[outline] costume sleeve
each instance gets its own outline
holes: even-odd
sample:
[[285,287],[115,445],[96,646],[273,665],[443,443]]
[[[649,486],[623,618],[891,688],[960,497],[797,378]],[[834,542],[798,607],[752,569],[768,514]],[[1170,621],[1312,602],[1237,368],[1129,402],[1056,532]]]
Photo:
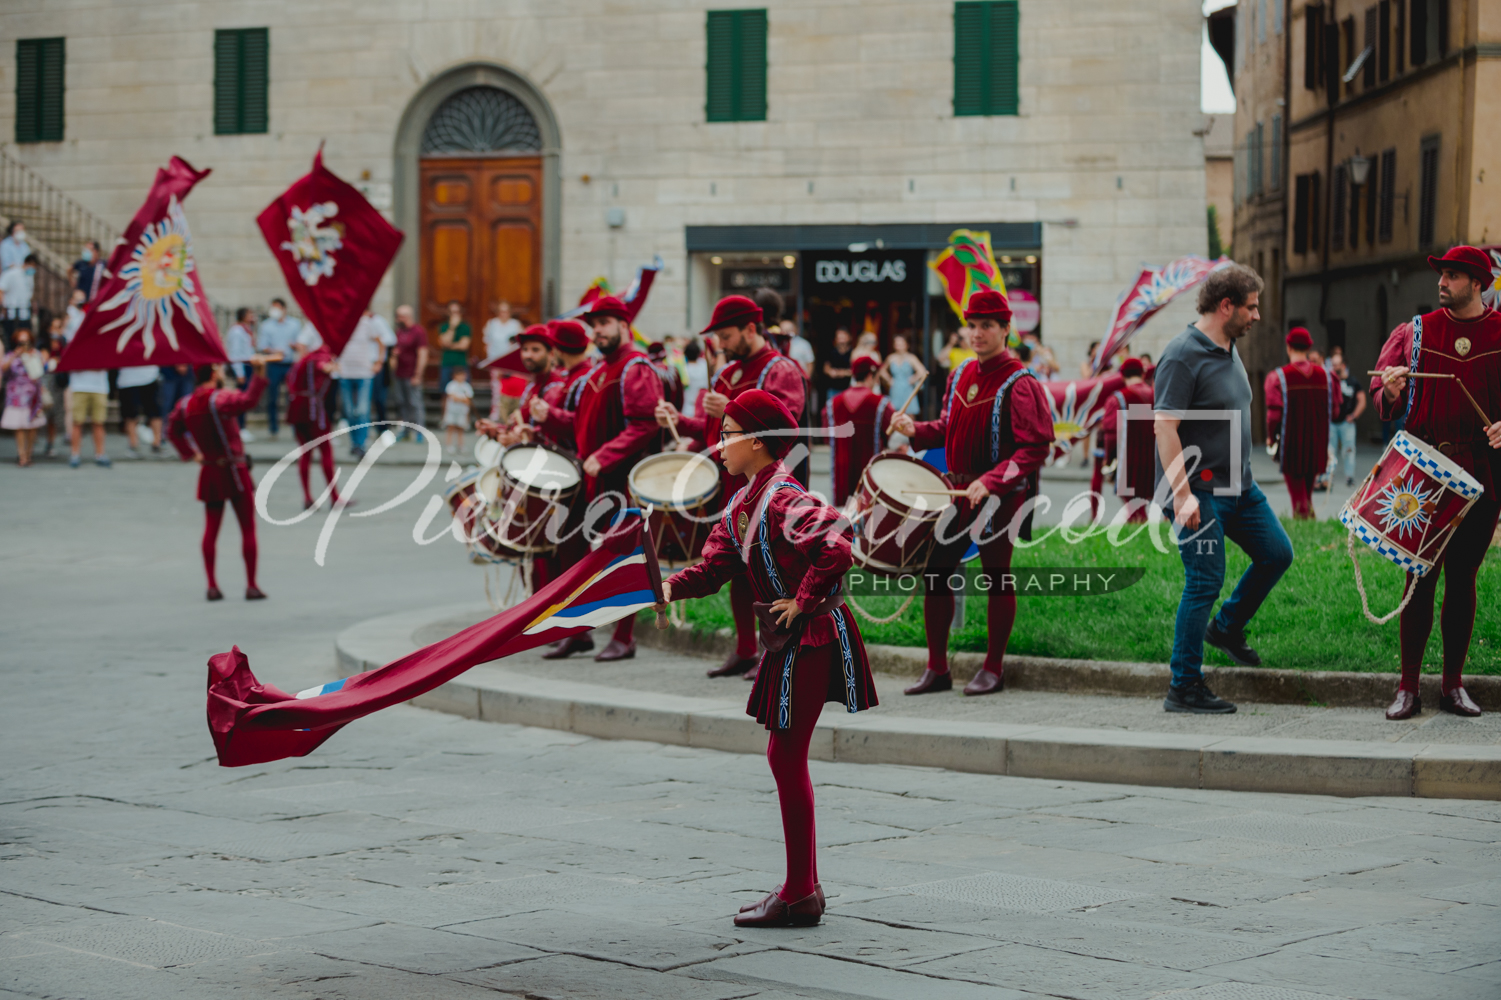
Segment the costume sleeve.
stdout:
[[1012,454],[997,466],[981,476],[980,480],[993,495],[1003,493],[1038,471],[1047,460],[1054,437],[1053,430],[1052,409],[1045,386],[1036,377],[1022,377],[1016,382],[1011,391],[1010,405],[1013,436],[1016,447]]
[[[574,422],[575,411],[564,409],[560,404],[548,399],[549,407],[549,413],[540,426],[548,435],[558,440],[573,440]],[[560,402],[563,394],[559,394]]]
[[[1379,355],[1375,369],[1382,370],[1391,366],[1406,366],[1410,363],[1413,334],[1413,325],[1410,321],[1400,325],[1391,332]],[[1372,376],[1369,389],[1369,398],[1380,419],[1393,420],[1406,409],[1406,393],[1399,394],[1396,400],[1388,402],[1385,397],[1380,376]]]
[[946,442],[947,427],[950,416],[948,409],[957,375],[957,370],[950,374],[945,384],[940,415],[938,419],[931,421],[916,421],[914,433],[912,437],[912,447],[916,450],[922,450],[944,446]]
[[663,398],[663,388],[661,379],[652,364],[628,364],[621,376],[620,388],[626,425],[620,434],[594,451],[593,456],[599,460],[602,472],[607,472],[640,454],[660,431],[655,419],[655,407]]
[[722,519],[718,519],[705,541],[700,562],[673,575],[669,580],[672,586],[674,600],[704,597],[717,592],[737,574],[744,572],[745,567],[735,543],[726,530]]
[[801,494],[788,490],[773,499],[774,505],[783,507],[781,519],[783,536],[807,559],[808,569],[799,582],[794,598],[801,607],[808,608],[827,596],[853,564],[849,525],[836,509],[807,494]]
[[192,461],[198,452],[196,444],[188,431],[185,416],[185,399],[174,406],[168,418],[167,435],[183,461]]
[[215,397],[216,406],[222,415],[237,415],[253,409],[259,401],[268,383],[266,378],[260,374],[255,374],[246,390],[220,390]]
[[1264,388],[1266,403],[1266,440],[1270,442],[1279,439],[1283,412],[1285,403],[1277,370],[1273,370],[1265,379]]
[[805,403],[805,384],[800,366],[795,360],[785,358],[772,361],[766,370],[762,388],[783,402],[795,418],[800,418],[803,412]]

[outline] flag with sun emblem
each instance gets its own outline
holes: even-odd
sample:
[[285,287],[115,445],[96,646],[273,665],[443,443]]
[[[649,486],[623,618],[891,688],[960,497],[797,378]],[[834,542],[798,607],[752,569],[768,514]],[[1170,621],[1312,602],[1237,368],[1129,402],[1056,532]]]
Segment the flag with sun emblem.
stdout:
[[1213,261],[1197,255],[1189,255],[1169,263],[1161,269],[1145,267],[1117,301],[1108,330],[1093,359],[1093,371],[1097,375],[1144,324],[1178,295],[1202,282],[1211,272],[1234,263],[1226,256]]
[[126,366],[219,363],[227,360],[210,305],[196,270],[192,238],[181,203],[194,186],[211,172],[197,170],[175,155],[167,167],[158,170],[154,186],[107,262],[108,274],[76,333],[59,360],[58,371],[122,368]]
[[335,355],[342,351],[401,244],[404,234],[392,226],[356,189],[323,166],[321,147],[313,161],[312,170],[293,184],[257,217],[257,222],[286,279],[290,291],[308,319]]

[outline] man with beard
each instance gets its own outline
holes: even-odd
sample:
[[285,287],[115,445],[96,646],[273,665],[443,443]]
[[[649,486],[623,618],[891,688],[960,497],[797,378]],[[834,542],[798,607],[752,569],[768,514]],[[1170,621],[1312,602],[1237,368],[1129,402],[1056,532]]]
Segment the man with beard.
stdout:
[[[1207,714],[1233,714],[1236,705],[1215,696],[1206,686],[1202,672],[1203,644],[1208,641],[1241,666],[1259,666],[1262,660],[1248,644],[1244,629],[1293,560],[1292,545],[1250,472],[1252,388],[1235,344],[1258,319],[1262,280],[1251,268],[1236,264],[1211,272],[1199,291],[1197,306],[1201,318],[1167,345],[1156,368],[1154,403],[1159,475],[1167,477],[1185,580],[1176,619],[1169,694],[1164,703],[1165,711]],[[1212,622],[1209,616],[1225,582],[1225,539],[1233,540],[1251,558],[1251,564]]]
[[[1462,716],[1477,717],[1482,712],[1463,688],[1462,671],[1472,636],[1477,603],[1476,580],[1501,514],[1501,420],[1485,425],[1464,390],[1492,421],[1501,413],[1501,315],[1482,303],[1481,294],[1492,282],[1489,257],[1475,246],[1456,246],[1441,258],[1428,257],[1430,266],[1439,273],[1439,308],[1396,327],[1383,348],[1376,367],[1383,373],[1372,380],[1370,392],[1382,421],[1406,417],[1405,431],[1441,451],[1477,479],[1485,490],[1452,535],[1437,567],[1419,579],[1406,581],[1414,593],[1400,617],[1401,677],[1398,692],[1385,717],[1397,721],[1420,713],[1419,678],[1423,654],[1432,630],[1436,587],[1441,567],[1445,588],[1440,625],[1444,651],[1439,710]],[[1453,380],[1407,378],[1410,371],[1453,376]]]
[[519,403],[508,422],[498,422],[482,419],[476,421],[476,432],[492,438],[506,446],[532,440],[537,437],[530,407],[531,400],[545,400],[545,393],[555,384],[562,382],[564,376],[554,368],[552,352],[554,344],[550,330],[546,325],[534,324],[516,336],[517,354],[522,365],[530,376],[522,390]]
[[[721,499],[727,503],[739,485],[738,478],[729,474],[719,453],[725,404],[750,389],[760,389],[777,398],[794,415],[802,414],[805,399],[803,371],[799,364],[777,352],[765,338],[762,308],[746,296],[732,295],[719,301],[707,327],[700,333],[714,335],[730,360],[715,378],[709,391],[703,394],[705,416],[701,418],[680,413],[676,407],[665,401],[656,407],[656,421],[663,427],[674,421],[682,437],[704,441],[721,470]],[[730,599],[736,634],[736,648],[721,666],[707,672],[711,677],[748,673],[758,662],[753,592],[748,578],[741,574],[730,581]],[[793,454],[790,461],[795,467],[803,458]]]

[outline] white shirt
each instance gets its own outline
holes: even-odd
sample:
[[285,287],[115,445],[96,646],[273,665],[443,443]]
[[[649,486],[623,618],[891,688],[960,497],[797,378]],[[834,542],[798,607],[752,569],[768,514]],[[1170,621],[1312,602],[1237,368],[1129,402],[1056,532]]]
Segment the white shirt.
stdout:
[[10,267],[0,273],[0,295],[3,295],[3,305],[7,316],[13,318],[30,319],[34,280],[34,275],[28,274],[23,266],[18,264]]
[[486,324],[483,330],[483,339],[485,344],[487,360],[498,357],[510,350],[513,345],[515,336],[522,332],[523,326],[515,317],[503,322],[497,318],[491,318]]
[[337,376],[342,379],[368,379],[374,377],[376,366],[380,356],[381,339],[373,317],[366,315],[361,318],[340,355]]
[[66,308],[66,318],[64,332],[64,338],[70,341],[82,322],[85,314],[84,310],[70,303]]
[[705,357],[701,356],[695,361],[685,361],[683,367],[686,374],[684,389],[684,407],[683,412],[691,416],[695,413],[696,401],[700,393],[706,390],[709,385],[708,365]]
[[0,269],[5,269],[22,264],[25,257],[32,252],[28,243],[24,240],[19,241],[13,236],[9,236],[0,241]]
[[[131,388],[149,385],[157,381],[159,377],[159,367],[155,365],[124,367],[120,369],[117,378],[117,388]],[[70,379],[70,386],[77,387]]]
[[68,373],[69,377],[69,388],[75,393],[94,393],[107,394],[109,390],[107,371],[101,370],[81,370]]
[[243,362],[249,360],[254,354],[253,338],[250,332],[241,323],[236,323],[230,328],[225,339],[226,354],[230,362]]
[[374,335],[379,342],[388,348],[395,347],[397,339],[394,330],[386,319],[378,314],[372,314],[366,318],[372,325]]
[[309,351],[316,350],[323,342],[321,336],[309,322],[303,321],[301,329],[293,342],[298,345],[304,347]]
[[815,362],[815,352],[810,342],[800,335],[795,335],[791,340],[789,346],[789,356],[794,360],[805,366],[805,370]]

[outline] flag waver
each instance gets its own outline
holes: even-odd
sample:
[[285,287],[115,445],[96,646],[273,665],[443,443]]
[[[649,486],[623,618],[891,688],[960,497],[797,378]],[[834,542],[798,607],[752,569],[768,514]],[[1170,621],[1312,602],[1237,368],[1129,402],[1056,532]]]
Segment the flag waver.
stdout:
[[[639,267],[631,283],[621,298],[628,311],[633,340],[644,351],[649,345],[649,341],[634,325],[634,320],[643,308],[656,277],[665,265],[659,254],[650,264]],[[575,319],[587,313],[595,300],[612,293],[611,284],[606,276],[598,276],[590,284],[581,297],[578,306],[559,315],[556,319]]]
[[630,512],[585,556],[568,571],[521,604],[375,670],[289,694],[258,681],[238,647],[209,659],[207,718],[221,766],[241,766],[309,754],[349,722],[434,689],[476,665],[562,639],[634,614],[658,600],[649,571],[656,558],[638,512]]

